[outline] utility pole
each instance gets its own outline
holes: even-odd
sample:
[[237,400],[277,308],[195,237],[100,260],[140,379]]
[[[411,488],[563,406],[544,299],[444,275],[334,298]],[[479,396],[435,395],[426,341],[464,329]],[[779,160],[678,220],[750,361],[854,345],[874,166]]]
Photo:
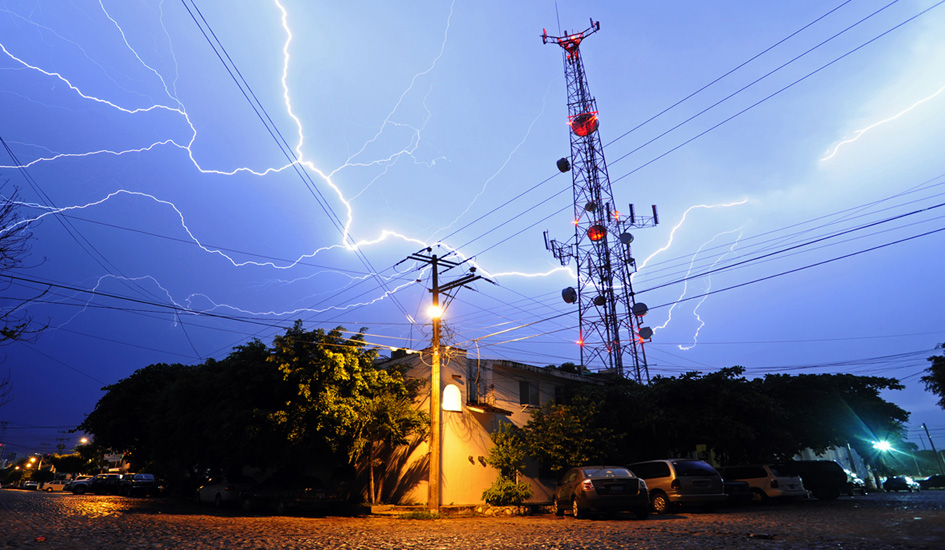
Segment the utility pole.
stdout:
[[[478,280],[492,281],[475,274],[476,268],[471,266],[468,273],[451,282],[440,286],[439,279],[441,267],[445,271],[455,268],[469,260],[464,260],[459,262],[445,259],[451,252],[442,257],[432,253],[432,246],[408,256],[404,261],[413,260],[430,266],[432,270],[432,343],[431,387],[430,408],[431,430],[430,452],[428,476],[428,509],[432,512],[438,512],[440,505],[440,484],[442,456],[441,425],[441,394],[442,390],[441,375],[440,340],[441,317],[452,297],[447,293],[451,290],[463,287]],[[440,299],[441,292],[447,298],[446,302],[441,308]]]
[[943,467],[943,462],[941,457],[936,449],[935,445],[930,436],[929,431],[925,423],[922,423],[921,426],[924,430],[932,448],[933,453],[935,456],[937,464],[942,475],[945,475],[945,467]]

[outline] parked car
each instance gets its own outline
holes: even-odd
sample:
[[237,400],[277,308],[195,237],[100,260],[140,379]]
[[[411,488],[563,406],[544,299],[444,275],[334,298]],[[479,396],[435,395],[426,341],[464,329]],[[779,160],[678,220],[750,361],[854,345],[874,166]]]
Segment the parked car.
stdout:
[[917,480],[917,481],[922,489],[945,488],[945,475],[937,474],[929,477],[925,479]]
[[835,499],[842,494],[849,492],[847,484],[847,476],[842,466],[835,461],[827,460],[814,460],[812,461],[792,461],[784,464],[800,476],[806,489],[808,489],[815,498],[822,500],[828,500]]
[[562,477],[557,485],[552,498],[552,509],[555,515],[562,516],[567,508],[575,518],[581,518],[592,512],[610,513],[620,511],[631,511],[640,519],[647,519],[649,511],[648,484],[626,468],[618,466],[608,466],[602,465],[570,468]]
[[32,490],[38,490],[39,488],[39,483],[36,481],[32,480],[28,480],[23,483],[22,487],[23,489]]
[[241,492],[239,498],[240,507],[245,511],[267,511],[280,515],[288,513],[304,513],[323,514],[329,512],[342,512],[347,504],[338,488],[332,487],[315,477],[301,477],[276,475]]
[[692,459],[664,459],[627,464],[627,468],[639,477],[646,481],[649,491],[651,507],[657,514],[669,513],[674,506],[697,506],[710,511],[729,498],[724,492],[722,478],[716,470],[704,461]]
[[886,479],[883,483],[883,489],[888,492],[897,491],[905,491],[912,492],[920,490],[921,486],[910,477],[906,476],[894,476]]
[[79,495],[88,492],[90,483],[91,483],[93,476],[79,476],[71,481],[64,486],[64,490],[68,490],[74,494]]
[[122,476],[114,473],[107,473],[105,474],[97,474],[89,480],[88,490],[96,495],[111,494],[118,494]]
[[866,482],[854,472],[844,469],[847,476],[847,493],[849,496],[853,496],[857,494],[866,495],[867,491]]
[[718,470],[725,480],[737,480],[746,482],[751,486],[754,502],[764,502],[770,499],[787,500],[807,497],[807,492],[800,477],[793,471],[783,466],[776,464],[760,464],[723,467]]
[[731,481],[723,478],[723,489],[727,497],[727,503],[731,506],[738,506],[752,502],[754,498],[754,494],[750,485],[744,481]]
[[159,495],[163,490],[163,485],[153,474],[147,473],[138,473],[134,474],[125,474],[121,480],[118,491],[120,495],[130,496],[141,495],[145,496],[152,495]]
[[57,479],[58,480],[53,480],[43,483],[41,490],[48,492],[59,491],[63,491],[64,487],[68,482],[67,480]]
[[237,504],[241,493],[251,488],[257,484],[256,480],[247,476],[239,476],[229,477],[220,475],[213,477],[204,485],[197,489],[194,496],[194,500],[195,504],[199,505],[207,503],[213,503],[215,507],[220,507]]

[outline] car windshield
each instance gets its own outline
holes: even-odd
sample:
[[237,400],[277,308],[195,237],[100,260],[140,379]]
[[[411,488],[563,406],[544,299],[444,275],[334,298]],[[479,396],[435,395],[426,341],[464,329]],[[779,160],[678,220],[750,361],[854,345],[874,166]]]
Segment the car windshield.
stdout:
[[778,477],[794,477],[797,475],[791,469],[783,466],[770,465],[769,467],[771,471],[773,476]]
[[701,461],[681,461],[672,463],[674,464],[678,476],[716,476],[719,474],[708,464]]
[[630,471],[624,468],[584,468],[583,470],[586,477],[599,478],[630,478],[634,477]]

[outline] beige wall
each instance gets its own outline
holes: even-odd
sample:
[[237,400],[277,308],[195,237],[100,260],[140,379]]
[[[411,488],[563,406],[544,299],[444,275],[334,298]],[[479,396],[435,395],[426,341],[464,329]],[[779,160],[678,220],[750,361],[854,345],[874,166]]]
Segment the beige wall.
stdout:
[[[483,362],[480,368],[492,369],[488,384],[494,387],[494,393],[489,395],[496,407],[512,412],[509,416],[492,412],[474,412],[468,409],[469,376],[465,351],[446,349],[443,354],[441,377],[444,388],[448,383],[457,385],[462,396],[462,412],[442,411],[441,505],[457,505],[478,504],[482,502],[482,494],[498,476],[498,471],[484,463],[492,444],[490,434],[503,422],[511,422],[520,427],[527,423],[536,407],[520,405],[519,381],[525,380],[538,386],[541,405],[555,398],[555,385],[562,385],[579,377],[550,375],[537,368],[513,368],[502,362]],[[426,353],[410,355],[401,360],[411,365],[408,376],[428,381],[418,405],[425,411],[430,412],[429,394],[430,356]],[[533,490],[532,502],[548,502],[553,488],[551,482],[539,480],[537,464],[528,463],[523,481],[528,482]],[[427,503],[428,497],[426,474],[398,499],[398,504],[416,504]],[[420,461],[425,461],[429,452],[428,441],[421,441],[416,445],[406,463],[415,465]]]

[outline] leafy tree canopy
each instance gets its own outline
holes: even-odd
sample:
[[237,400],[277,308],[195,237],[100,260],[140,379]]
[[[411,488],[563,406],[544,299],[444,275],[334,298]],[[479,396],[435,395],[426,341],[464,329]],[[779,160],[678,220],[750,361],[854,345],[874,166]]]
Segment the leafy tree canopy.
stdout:
[[[939,397],[938,405],[945,410],[945,356],[934,356],[927,359],[933,364],[924,372],[928,373],[920,379],[924,383],[927,390]],[[945,344],[939,347],[945,348]]]
[[375,367],[376,352],[365,345],[362,334],[344,338],[343,329],[306,331],[299,321],[283,335],[277,336],[271,349],[257,339],[238,347],[223,360],[210,360],[195,366],[156,364],[140,369],[127,378],[104,388],[105,393],[78,429],[94,435],[94,444],[98,449],[122,452],[135,469],[146,469],[172,477],[186,470],[195,479],[209,471],[237,471],[246,466],[298,472],[315,463],[331,474],[343,469],[353,473],[368,463],[382,461],[386,453],[426,429],[427,417],[412,406],[417,384],[407,381],[402,372]]

